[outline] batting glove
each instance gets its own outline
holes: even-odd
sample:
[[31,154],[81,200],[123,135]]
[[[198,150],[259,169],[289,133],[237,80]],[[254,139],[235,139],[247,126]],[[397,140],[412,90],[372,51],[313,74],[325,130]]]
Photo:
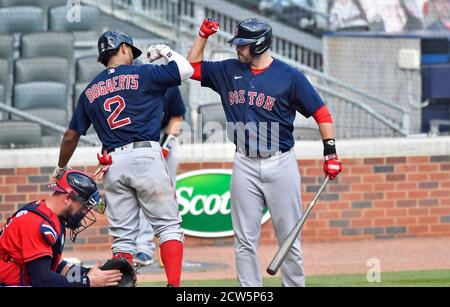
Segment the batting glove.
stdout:
[[109,169],[113,162],[112,157],[108,155],[106,151],[105,152],[104,150],[103,155],[97,154],[97,157],[99,162],[99,166],[94,174],[94,178],[96,178],[99,180],[103,180],[104,176],[108,173]]
[[167,60],[171,57],[172,49],[169,47],[165,45],[160,44],[158,45],[152,45],[148,48],[147,52],[147,56],[149,63],[152,63],[159,59],[163,57],[167,59]]
[[161,141],[162,153],[165,159],[167,159],[172,149],[175,144],[177,139],[176,136],[172,135],[165,134]]
[[66,166],[62,168],[57,165],[54,170],[54,171],[52,175],[53,178],[58,179],[62,178],[65,173],[69,168],[70,167]]
[[331,155],[325,157],[324,168],[325,174],[331,179],[329,180],[334,180],[342,171],[343,169],[342,164],[337,155]]
[[199,36],[205,39],[207,39],[212,35],[213,35],[219,31],[220,25],[218,20],[213,18],[206,18],[203,22],[200,29],[199,34]]

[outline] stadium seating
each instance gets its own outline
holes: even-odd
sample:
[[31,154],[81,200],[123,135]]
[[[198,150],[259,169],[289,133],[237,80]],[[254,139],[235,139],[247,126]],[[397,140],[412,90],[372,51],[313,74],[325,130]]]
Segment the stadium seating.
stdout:
[[45,57],[43,58],[22,59],[16,60],[14,76],[16,83],[37,82],[44,81],[64,83],[68,85],[70,82],[70,69],[68,61],[66,59],[58,58],[51,58]]
[[67,3],[67,0],[0,0],[0,7],[22,6],[26,6],[41,7],[41,8],[46,9],[52,6],[54,6],[63,5]]
[[74,55],[74,36],[72,33],[54,32],[44,32],[40,33],[33,33],[22,36],[21,45],[21,58],[46,57],[55,57],[64,58],[69,61],[73,61]]
[[18,146],[40,146],[42,141],[41,138],[41,126],[37,124],[19,121],[0,121],[0,147],[12,148]]
[[43,9],[36,7],[23,7],[19,6],[17,7],[8,7],[0,8],[0,33],[6,33],[10,34],[15,33],[21,33],[40,32],[45,29],[44,24],[44,13]]
[[[10,106],[10,88],[9,71],[9,67],[8,69],[9,64],[7,60],[0,59],[0,103],[5,103]],[[8,118],[6,114],[0,111],[0,120]]]
[[105,69],[105,67],[97,61],[97,57],[85,57],[78,60],[76,66],[76,82],[79,83],[87,83],[91,81],[94,77]]
[[76,83],[74,87],[74,101],[73,106],[75,107],[81,94],[94,77],[96,77],[100,72],[104,70],[104,66],[97,61],[97,57],[85,57],[78,60],[76,64]]
[[93,40],[97,41],[101,27],[101,13],[98,8],[89,6],[80,6],[79,15],[73,17],[79,17],[81,22],[69,22],[67,18],[68,11],[66,6],[52,7],[49,12],[49,31],[72,32],[75,34],[77,41],[84,40]]
[[9,35],[0,34],[0,59],[6,59],[10,61],[12,61],[14,54],[14,40],[13,36]]
[[[225,131],[226,127],[226,123],[227,121],[221,103],[213,103],[209,104],[203,105],[198,108],[199,117],[202,119],[201,122],[202,127],[198,127],[202,133],[201,137],[204,140],[208,139],[213,133],[217,135],[219,133]],[[206,125],[211,122],[221,124],[219,125],[223,128],[220,130],[211,131],[211,133],[206,133],[205,128]],[[216,127],[209,126],[206,128],[214,128]]]
[[19,109],[23,110],[41,108],[53,107],[66,110],[67,92],[67,87],[64,83],[48,82],[31,82],[14,85],[14,106]]

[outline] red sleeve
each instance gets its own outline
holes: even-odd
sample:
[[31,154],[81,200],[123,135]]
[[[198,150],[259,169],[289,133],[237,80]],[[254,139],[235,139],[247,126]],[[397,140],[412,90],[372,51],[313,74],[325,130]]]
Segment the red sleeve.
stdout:
[[325,105],[322,107],[313,114],[314,119],[315,119],[318,124],[331,123],[333,123],[333,120],[330,112],[326,105]]
[[202,62],[197,62],[195,63],[191,63],[191,64],[194,69],[194,73],[191,79],[199,81],[202,81]]
[[41,231],[40,226],[41,228],[42,219],[31,214],[27,219],[28,227],[22,227],[21,230],[22,252],[23,261],[26,263],[33,260],[44,257],[48,256],[53,258],[53,254],[51,246],[45,240]]

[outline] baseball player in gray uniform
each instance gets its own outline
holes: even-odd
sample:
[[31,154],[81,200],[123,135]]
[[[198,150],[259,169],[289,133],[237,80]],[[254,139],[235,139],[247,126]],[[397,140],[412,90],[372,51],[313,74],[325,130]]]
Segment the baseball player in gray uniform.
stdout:
[[[181,125],[183,124],[186,111],[185,105],[178,87],[174,87],[167,90],[166,94],[164,96],[164,116],[162,122],[163,132],[160,142],[167,166],[169,175],[175,186],[178,163],[176,155],[176,139],[180,132]],[[148,266],[154,263],[153,255],[156,248],[154,241],[154,232],[153,228],[145,217],[145,215],[141,210],[140,214],[139,235],[137,239],[137,254],[133,261],[136,266]]]
[[[290,231],[300,219],[302,214],[301,191],[301,180],[294,151],[293,124],[297,111],[307,118],[312,116],[317,120],[324,145],[324,168],[326,175],[333,179],[341,172],[342,167],[336,152],[332,118],[322,99],[304,75],[299,71],[272,57],[269,51],[272,41],[272,29],[269,23],[261,19],[249,19],[240,23],[236,30],[236,36],[228,42],[236,46],[238,58],[217,62],[204,62],[204,52],[208,37],[219,31],[219,22],[209,18],[204,20],[197,39],[189,53],[188,59],[194,67],[194,74],[192,78],[202,82],[202,86],[211,88],[221,96],[222,104],[231,129],[227,129],[229,138],[236,144],[236,150],[231,187],[232,218],[235,235],[235,250],[238,279],[241,286],[258,287],[262,286],[262,281],[257,252],[264,209],[269,208],[278,243],[282,244]],[[282,286],[305,286],[305,277],[300,237],[294,244],[281,268]]]
[[169,286],[180,287],[184,238],[173,183],[169,176],[159,142],[163,112],[164,95],[168,88],[180,85],[182,80],[190,78],[193,72],[192,66],[180,55],[165,45],[150,46],[146,55],[152,62],[163,57],[167,60],[168,65],[149,65],[133,66],[132,61],[141,55],[141,51],[133,45],[131,37],[119,31],[108,31],[101,36],[98,43],[99,61],[107,67],[92,81],[81,95],[69,127],[62,141],[58,165],[55,170],[55,177],[61,176],[67,170],[67,165],[75,150],[81,135],[85,135],[90,126],[93,125],[103,145],[104,156],[99,157],[101,165],[99,176],[105,175],[105,194],[109,205],[106,212],[109,220],[109,233],[114,239],[112,249],[114,258],[126,258],[131,264],[136,253],[136,241],[139,231],[139,211],[142,209],[146,217],[151,223],[160,242],[161,257],[164,264]]

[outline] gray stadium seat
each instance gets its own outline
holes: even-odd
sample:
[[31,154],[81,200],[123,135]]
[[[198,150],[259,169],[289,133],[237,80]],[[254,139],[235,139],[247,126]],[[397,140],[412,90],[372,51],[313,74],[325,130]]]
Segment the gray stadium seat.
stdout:
[[2,7],[19,6],[27,6],[40,7],[44,9],[46,9],[52,6],[56,6],[63,5],[67,3],[67,0],[0,0],[0,6]]
[[[0,103],[4,103],[8,105],[12,104],[10,98],[11,96],[10,76],[9,71],[9,61],[0,59]],[[0,120],[5,119],[7,119],[7,114],[3,112],[0,111]]]
[[77,104],[79,99],[79,98],[83,92],[86,88],[88,84],[89,83],[76,83],[74,87],[74,93],[73,106],[74,110]]
[[41,33],[33,33],[22,36],[21,43],[21,58],[46,57],[56,57],[65,58],[72,62],[74,55],[74,36],[72,33],[54,32],[45,32]]
[[14,100],[13,105],[17,108],[23,110],[42,108],[56,108],[67,111],[68,86],[62,83],[50,82],[31,82],[29,83],[18,84],[14,86]]
[[14,56],[14,37],[11,35],[4,35],[0,34],[0,59],[5,59],[12,60]]
[[16,83],[39,82],[58,82],[68,84],[70,83],[70,67],[68,62],[66,59],[58,58],[33,58],[31,59],[20,59],[16,61],[14,77]]
[[[199,115],[202,119],[202,125],[201,129],[202,135],[203,140],[207,139],[210,135],[205,132],[205,125],[212,122],[217,123],[222,127],[222,131],[226,131],[226,125],[227,121],[222,105],[219,103],[214,103],[212,104],[208,104],[200,106],[198,110]],[[215,131],[216,135],[220,131]]]
[[[55,124],[63,127],[67,127],[68,123],[67,112],[64,110],[53,108],[42,108],[38,109],[28,110],[29,113],[35,116],[40,118],[51,122]],[[57,135],[61,135],[60,131],[59,133],[47,128],[42,127],[42,135],[45,136]]]
[[97,57],[85,57],[78,60],[76,66],[76,82],[79,83],[87,83],[91,82],[93,78],[97,76],[100,72],[102,72],[105,68],[102,64],[97,61]]
[[40,32],[44,30],[44,26],[43,9],[36,7],[23,7],[19,6],[17,7],[10,7],[0,8],[0,33],[21,33]]
[[6,148],[18,147],[25,146],[40,146],[42,134],[40,125],[37,124],[19,121],[0,121],[0,146]]
[[[6,87],[2,84],[0,84],[0,103],[6,103]],[[1,118],[1,114],[0,116]]]
[[68,7],[64,6],[56,7],[50,9],[49,18],[49,30],[53,31],[70,32],[93,31],[100,31],[101,15],[100,11],[97,7],[87,6],[80,6],[80,13],[79,15],[81,19],[80,22],[69,22],[67,19]]

